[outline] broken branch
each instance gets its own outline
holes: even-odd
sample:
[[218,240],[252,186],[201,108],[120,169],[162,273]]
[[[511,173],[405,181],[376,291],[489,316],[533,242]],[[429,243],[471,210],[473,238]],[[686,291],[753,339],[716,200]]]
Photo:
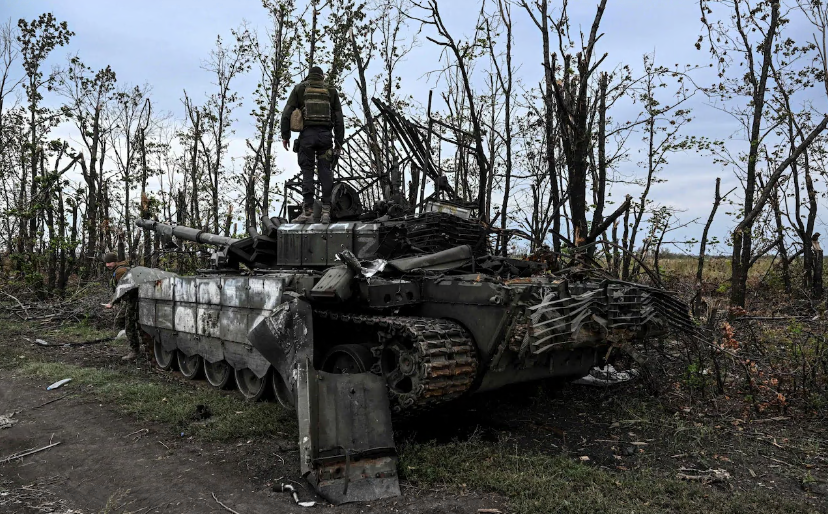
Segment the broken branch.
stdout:
[[222,507],[229,512],[233,514],[239,514],[238,512],[232,509],[223,503],[216,497],[215,493],[211,493],[212,496],[215,501]]
[[28,456],[48,449],[61,444],[61,442],[56,442],[40,448],[23,452],[18,454],[14,454],[10,456],[0,460],[0,464],[4,464],[14,460]]

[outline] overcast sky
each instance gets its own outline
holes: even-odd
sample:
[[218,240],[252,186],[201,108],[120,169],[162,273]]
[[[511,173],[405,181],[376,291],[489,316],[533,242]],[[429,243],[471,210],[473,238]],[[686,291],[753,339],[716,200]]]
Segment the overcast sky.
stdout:
[[[33,18],[43,12],[50,11],[76,33],[68,47],[57,50],[52,60],[56,64],[63,62],[67,53],[77,53],[85,63],[95,69],[110,65],[122,84],[151,84],[155,111],[168,111],[178,118],[183,117],[182,99],[184,88],[194,98],[203,98],[211,88],[210,77],[201,67],[219,34],[229,39],[231,29],[245,21],[263,31],[268,20],[259,0],[237,0],[233,1],[195,0],[120,2],[96,0],[50,1],[30,0],[24,1],[0,0],[0,19]],[[605,70],[624,62],[639,67],[643,53],[655,52],[657,63],[667,66],[710,63],[707,52],[695,50],[694,44],[700,33],[698,0],[609,0],[601,28],[605,35],[599,44],[598,52],[608,52]],[[732,172],[713,165],[712,158],[692,153],[673,156],[662,177],[668,181],[654,187],[652,196],[656,201],[685,210],[682,219],[707,218],[712,200],[715,177],[722,177],[724,191],[738,185]],[[525,88],[535,87],[541,78],[542,53],[538,31],[523,9],[515,7],[513,11],[515,39],[513,60],[521,67],[518,74]],[[439,50],[421,36],[422,43],[410,53],[401,69],[402,93],[412,95],[415,101],[426,104],[429,89],[436,86],[423,75],[438,67]],[[738,127],[729,116],[713,108],[699,96],[693,103],[695,120],[688,126],[688,133],[724,139],[735,134]],[[439,5],[450,31],[459,35],[472,35],[480,2],[461,0],[442,0]],[[243,139],[251,135],[252,124],[248,105],[236,111],[235,136],[230,153],[239,156],[244,152]],[[597,2],[586,0],[571,1],[570,16],[574,25],[589,29]],[[294,154],[279,151],[278,163],[289,175],[298,171]],[[255,78],[252,74],[235,84],[242,95],[249,97],[255,87]],[[623,173],[630,174],[641,156],[636,153],[639,138],[634,138],[630,161],[620,166]],[[722,239],[733,222],[724,215],[720,215],[714,227],[714,233]],[[676,233],[676,239],[700,237],[702,227],[696,224]],[[610,114],[617,120],[634,117],[637,106],[628,106]],[[640,194],[639,188],[616,187],[612,197],[621,199],[625,193]],[[710,83],[712,78],[699,74],[700,83]],[[827,232],[823,219],[817,231]],[[412,21],[411,30],[420,28]]]

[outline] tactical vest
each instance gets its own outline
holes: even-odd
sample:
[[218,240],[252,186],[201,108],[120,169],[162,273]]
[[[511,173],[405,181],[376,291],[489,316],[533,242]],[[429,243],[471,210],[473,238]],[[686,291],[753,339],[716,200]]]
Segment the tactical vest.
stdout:
[[304,106],[303,111],[304,125],[332,125],[332,119],[330,95],[329,91],[322,82],[315,82],[307,82],[304,94],[303,101]]

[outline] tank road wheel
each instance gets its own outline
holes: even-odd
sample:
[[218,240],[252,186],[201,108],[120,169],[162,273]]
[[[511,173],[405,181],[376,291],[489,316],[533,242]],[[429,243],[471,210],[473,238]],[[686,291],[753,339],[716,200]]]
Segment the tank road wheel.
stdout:
[[247,400],[256,401],[263,399],[268,391],[269,372],[262,377],[258,377],[248,368],[235,370],[235,377],[238,389]]
[[295,405],[295,401],[293,395],[289,389],[285,380],[279,372],[275,368],[271,368],[271,385],[274,396],[283,407],[292,410]]
[[211,363],[205,360],[204,363],[204,371],[206,379],[211,386],[220,389],[226,389],[230,388],[233,377],[233,368],[224,360]]
[[176,351],[166,351],[160,341],[153,341],[153,351],[156,362],[159,368],[166,371],[172,370],[176,362]]
[[414,384],[416,379],[418,358],[415,352],[398,341],[392,341],[383,348],[380,363],[382,371],[390,390],[398,395],[405,395],[414,391]]
[[380,368],[388,386],[393,411],[402,414],[408,414],[460,397],[471,387],[477,368],[477,363],[473,341],[463,327],[451,321],[425,318],[387,318],[387,324],[379,329],[385,342],[380,354]]
[[179,350],[177,353],[177,360],[179,369],[184,377],[190,380],[198,378],[203,368],[203,358],[199,355],[196,354],[189,356]]
[[329,373],[338,374],[352,374],[368,372],[371,369],[374,359],[370,349],[365,346],[357,344],[337,345],[330,349],[325,356],[322,363],[321,370]]

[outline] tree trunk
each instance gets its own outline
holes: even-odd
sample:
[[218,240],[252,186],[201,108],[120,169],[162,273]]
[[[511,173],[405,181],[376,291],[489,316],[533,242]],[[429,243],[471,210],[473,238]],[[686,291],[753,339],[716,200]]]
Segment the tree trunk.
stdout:
[[[773,45],[779,20],[779,4],[775,1],[772,5],[771,17],[767,34],[762,46],[762,66],[759,78],[755,74],[752,61],[748,78],[753,85],[752,98],[753,109],[749,139],[750,143],[745,181],[744,214],[750,213],[753,209],[757,178],[757,168],[759,145],[761,141],[761,125],[763,116],[767,83],[773,52]],[[752,229],[754,219],[745,218],[734,233],[731,267],[731,305],[744,307],[746,299],[746,285],[752,253]],[[735,5],[736,17],[740,18],[738,1]]]
[[190,171],[192,192],[191,193],[191,205],[190,210],[191,222],[197,228],[202,228],[201,224],[198,201],[199,184],[198,183],[198,147],[201,137],[201,112],[196,110],[194,126],[194,135]]
[[[606,112],[607,110],[606,101],[608,82],[608,75],[602,72],[599,79],[598,131],[597,140],[598,150],[598,172],[597,183],[595,187],[596,192],[595,205],[592,222],[592,233],[589,235],[597,237],[600,234],[594,233],[603,220],[603,212],[605,204],[607,173],[606,150]],[[590,255],[594,254],[595,245],[588,250]]]
[[717,177],[716,182],[713,206],[709,217],[703,230],[700,246],[695,285],[695,293],[692,304],[693,314],[697,316],[700,315],[703,307],[702,295],[703,273],[706,249],[709,231],[715,216],[717,210],[721,201],[720,186],[721,179]]
[[66,252],[68,244],[66,240],[66,217],[64,200],[63,195],[63,188],[59,187],[58,190],[58,240],[60,244],[59,249],[59,260],[57,284],[57,290],[64,291],[68,281]]
[[814,258],[814,271],[813,275],[814,285],[813,289],[814,297],[817,304],[821,303],[824,295],[823,277],[824,259],[824,254],[818,240],[819,235],[815,234],[812,239],[812,243]]
[[[378,135],[368,96],[368,86],[366,76],[368,62],[364,61],[357,44],[356,37],[351,29],[350,35],[352,50],[357,70],[357,84],[360,96],[361,105],[365,122],[365,128],[368,141],[368,154],[371,159],[371,163],[374,167],[374,172],[378,177],[380,181],[380,185],[383,192],[387,191],[390,186],[387,175],[384,171],[382,152],[380,147]],[[389,101],[388,106],[393,108]]]

